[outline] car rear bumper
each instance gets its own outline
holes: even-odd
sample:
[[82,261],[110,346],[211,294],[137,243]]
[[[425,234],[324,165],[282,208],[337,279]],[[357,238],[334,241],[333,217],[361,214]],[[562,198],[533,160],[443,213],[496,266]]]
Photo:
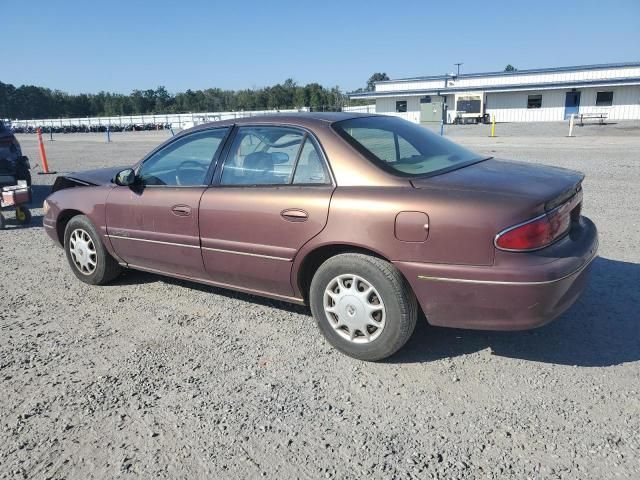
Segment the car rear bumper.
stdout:
[[20,155],[20,153],[12,153],[9,155],[3,155],[0,151],[0,186],[6,186],[15,185],[18,179],[21,178],[20,173],[22,171],[28,171],[30,168],[30,164],[28,158]]
[[17,182],[16,176],[10,174],[0,173],[0,186],[8,186],[15,185]]
[[14,185],[16,182],[16,177],[17,171],[15,162],[9,160],[5,158],[0,155],[0,185],[3,186]]
[[596,257],[598,242],[596,226],[588,219],[583,217],[579,226],[570,236],[543,250],[531,254],[500,252],[496,254],[496,263],[492,266],[473,266],[424,264],[412,262],[394,262],[410,283],[429,322],[434,325],[461,328],[495,330],[521,330],[541,326],[555,319],[570,307],[578,298],[585,287],[591,262]]

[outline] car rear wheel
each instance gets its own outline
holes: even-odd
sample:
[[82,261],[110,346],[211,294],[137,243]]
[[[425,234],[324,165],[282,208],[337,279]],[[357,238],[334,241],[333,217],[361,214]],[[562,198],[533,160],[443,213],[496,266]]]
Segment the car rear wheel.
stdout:
[[374,361],[388,357],[401,348],[410,337],[415,327],[417,316],[417,301],[410,287],[399,271],[391,263],[372,256],[355,253],[348,253],[334,256],[323,263],[313,277],[310,290],[310,303],[312,312],[320,330],[327,340],[336,348],[347,355],[361,360]]
[[64,242],[64,247],[67,259],[75,275],[83,282],[94,285],[103,285],[109,283],[121,273],[121,267],[105,248],[95,228],[86,216],[79,215],[72,218],[68,223],[65,229]]

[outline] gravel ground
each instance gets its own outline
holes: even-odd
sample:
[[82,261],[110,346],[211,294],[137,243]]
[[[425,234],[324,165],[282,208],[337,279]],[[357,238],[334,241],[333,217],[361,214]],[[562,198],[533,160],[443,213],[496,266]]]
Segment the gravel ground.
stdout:
[[[0,234],[0,478],[260,478],[640,478],[640,234],[638,210],[640,203],[640,122],[576,128],[576,138],[566,138],[567,124],[497,125],[498,138],[488,138],[488,126],[447,127],[447,135],[485,154],[579,169],[586,173],[584,213],[594,219],[601,233],[600,258],[595,261],[590,285],[578,303],[558,321],[532,332],[498,333],[435,328],[419,322],[415,335],[401,352],[384,363],[363,363],[338,354],[322,339],[306,308],[131,271],[109,287],[91,287],[77,281],[67,266],[62,250],[53,246],[41,227],[41,203],[54,177],[35,175],[34,223],[27,229],[12,224]],[[166,137],[166,132],[114,133],[111,145],[99,134],[56,135],[54,142],[45,141],[51,167],[59,171],[132,163]],[[35,136],[20,136],[25,153],[36,163],[38,157]]]

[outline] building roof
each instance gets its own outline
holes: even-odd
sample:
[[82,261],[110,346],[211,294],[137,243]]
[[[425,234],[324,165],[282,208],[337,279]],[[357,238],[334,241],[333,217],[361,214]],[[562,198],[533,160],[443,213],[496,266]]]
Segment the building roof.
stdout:
[[640,67],[640,62],[623,62],[619,63],[595,64],[574,66],[542,68],[507,71],[499,71],[475,73],[462,73],[458,75],[450,74],[435,75],[404,78],[392,80],[387,80],[375,82],[375,84],[406,82],[429,80],[443,80],[449,78],[472,78],[481,77],[504,76],[513,75],[555,73],[570,72],[588,70],[594,70],[618,68],[633,67]]
[[[418,95],[440,95],[463,92],[485,91],[502,92],[545,90],[563,88],[597,87],[631,85],[640,85],[640,62],[617,63],[522,70],[506,72],[492,72],[418,77],[376,82],[376,90],[372,92],[352,92],[347,95],[354,99],[364,99]],[[592,74],[593,70],[614,70],[610,72]]]
[[567,88],[592,87],[604,87],[634,85],[640,85],[640,78],[630,79],[597,80],[591,81],[558,82],[526,84],[512,85],[500,85],[469,87],[456,87],[406,90],[397,90],[377,92],[368,92],[352,93],[348,94],[350,98],[356,99],[394,97],[422,95],[441,95],[468,92],[484,91],[497,93],[502,92],[531,91],[545,90]]

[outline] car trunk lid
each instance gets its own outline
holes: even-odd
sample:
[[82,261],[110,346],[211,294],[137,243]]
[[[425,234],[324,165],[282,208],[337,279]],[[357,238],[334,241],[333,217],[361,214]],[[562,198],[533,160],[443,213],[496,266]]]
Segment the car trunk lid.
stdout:
[[472,191],[530,200],[532,208],[541,212],[551,210],[570,198],[580,190],[582,181],[584,177],[582,173],[562,168],[528,163],[494,159],[489,159],[454,171],[428,178],[411,180],[412,185],[417,188],[440,188],[454,190]]

